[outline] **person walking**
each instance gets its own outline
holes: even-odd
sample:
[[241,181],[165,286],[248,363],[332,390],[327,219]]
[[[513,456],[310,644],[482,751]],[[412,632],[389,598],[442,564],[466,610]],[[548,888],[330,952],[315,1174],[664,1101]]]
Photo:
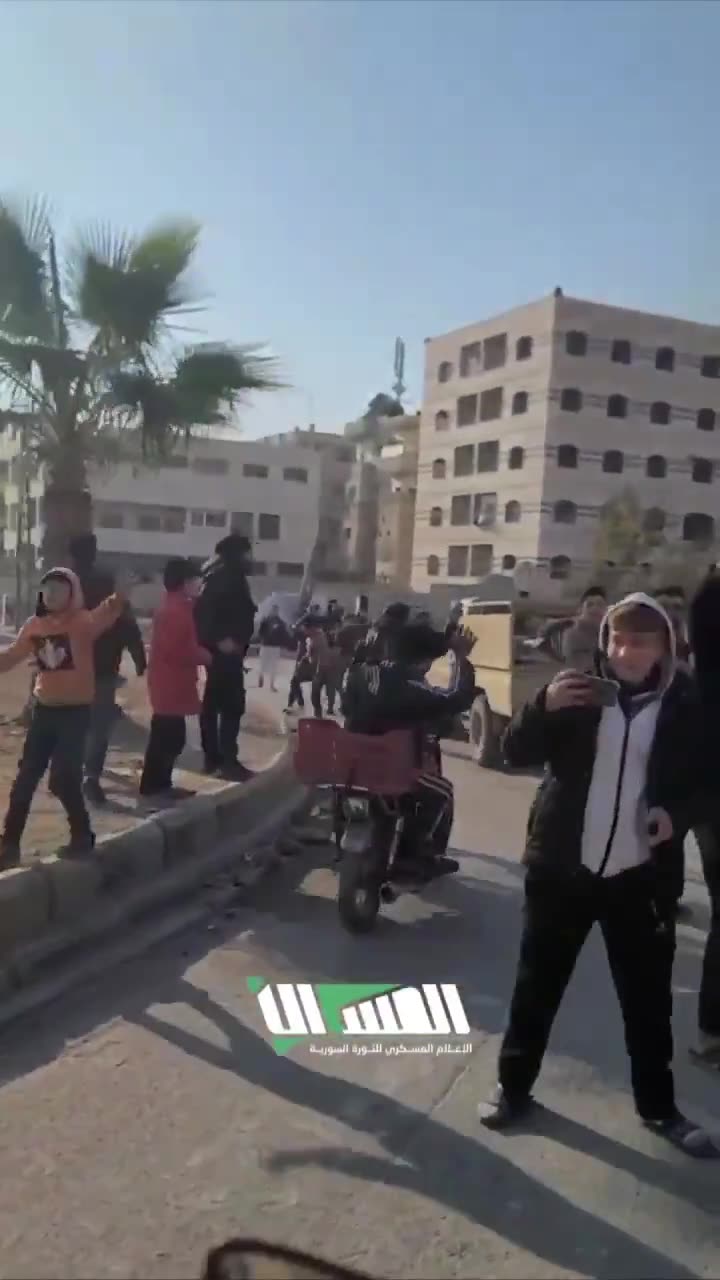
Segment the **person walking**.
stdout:
[[289,648],[292,643],[288,630],[280,615],[278,604],[273,604],[267,617],[263,619],[258,629],[258,637],[260,642],[258,687],[264,687],[265,679],[269,680],[271,691],[276,692],[275,682],[280,655],[283,648]]
[[24,624],[14,642],[0,654],[0,672],[5,672],[33,656],[37,674],[31,719],[17,773],[10,794],[0,848],[0,871],[19,865],[21,842],[35,791],[50,765],[54,778],[53,790],[67,813],[71,841],[58,852],[60,856],[79,857],[92,851],[95,841],[83,795],[83,767],[85,744],[95,692],[94,647],[98,637],[112,628],[127,605],[120,595],[111,596],[89,611],[85,607],[79,580],[71,570],[59,566],[46,573],[41,580],[35,615]]
[[[144,644],[139,626],[130,606],[127,602],[121,615],[113,625],[97,638],[94,651],[95,693],[91,709],[85,750],[84,787],[86,799],[96,807],[106,804],[106,796],[101,782],[113,729],[118,713],[116,695],[120,667],[124,651],[129,651],[139,678],[145,674],[147,664]],[[79,581],[86,609],[92,610],[103,600],[114,593],[115,583],[113,574],[97,564],[97,539],[89,532],[72,539],[70,545],[71,566]],[[51,770],[50,789],[55,793],[55,776]]]
[[720,1153],[710,1137],[677,1110],[672,1069],[672,971],[675,948],[674,904],[667,899],[666,864],[690,825],[697,784],[701,720],[697,696],[691,677],[676,668],[674,631],[670,619],[651,597],[637,593],[609,609],[601,627],[599,673],[616,687],[615,701],[607,706],[585,674],[563,671],[513,718],[503,745],[510,765],[546,768],[532,811],[525,858],[528,867],[520,957],[508,1023],[499,1056],[499,1089],[492,1102],[479,1108],[480,1119],[489,1128],[505,1128],[528,1109],[558,1008],[582,948],[595,922],[600,925],[623,1018],[636,1109],[646,1127],[692,1156],[714,1158]]
[[240,781],[246,780],[254,775],[238,760],[238,739],[242,717],[245,711],[244,660],[254,629],[255,606],[247,580],[250,563],[250,542],[244,535],[234,532],[217,543],[214,558],[205,568],[201,593],[195,607],[195,618],[200,645],[210,651],[211,657],[202,703],[200,726],[206,773]]
[[689,636],[704,719],[703,744],[704,799],[695,831],[711,906],[710,925],[705,947],[698,1004],[698,1040],[690,1055],[698,1062],[720,1069],[720,801],[718,797],[718,781],[720,777],[720,579],[712,573],[701,585],[691,603],[689,614]]
[[148,671],[148,690],[152,715],[140,786],[140,797],[153,801],[172,801],[190,798],[196,792],[172,786],[172,769],[186,744],[186,718],[199,714],[201,706],[198,691],[199,668],[211,664],[211,653],[199,646],[194,617],[194,605],[201,587],[200,570],[190,559],[172,558],[167,563],[163,575],[164,597],[153,618]]

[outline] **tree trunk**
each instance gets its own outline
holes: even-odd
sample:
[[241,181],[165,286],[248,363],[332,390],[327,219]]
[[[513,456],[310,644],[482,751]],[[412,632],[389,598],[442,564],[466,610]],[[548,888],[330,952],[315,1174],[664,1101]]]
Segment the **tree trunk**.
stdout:
[[45,571],[54,565],[66,565],[69,558],[69,544],[71,539],[79,534],[92,532],[92,496],[86,488],[64,486],[52,479],[46,489],[44,497],[44,520],[45,530],[42,551],[42,563]]

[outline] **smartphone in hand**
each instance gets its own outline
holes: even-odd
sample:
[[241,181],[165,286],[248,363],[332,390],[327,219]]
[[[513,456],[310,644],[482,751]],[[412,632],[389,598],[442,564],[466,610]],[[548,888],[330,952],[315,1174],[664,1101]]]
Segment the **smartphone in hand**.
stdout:
[[599,707],[611,707],[617,704],[619,689],[619,685],[616,681],[590,675],[585,675],[584,677],[591,689],[593,694],[593,699]]

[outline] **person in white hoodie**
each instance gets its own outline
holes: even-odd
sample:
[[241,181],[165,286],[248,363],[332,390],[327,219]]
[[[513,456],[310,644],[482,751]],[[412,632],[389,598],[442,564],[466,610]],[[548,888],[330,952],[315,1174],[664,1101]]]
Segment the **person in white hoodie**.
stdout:
[[503,748],[510,765],[546,769],[530,815],[525,859],[527,866],[525,915],[517,977],[499,1060],[499,1087],[493,1099],[479,1111],[487,1127],[503,1128],[528,1109],[556,1014],[582,948],[595,922],[600,926],[622,1012],[636,1109],[645,1125],[691,1155],[709,1158],[720,1154],[709,1136],[677,1111],[672,1070],[672,971],[675,947],[674,863],[695,811],[701,768],[700,708],[692,678],[676,665],[674,630],[666,612],[651,597],[637,593],[609,608],[601,625],[597,672],[604,685],[575,670],[562,672],[512,719]]

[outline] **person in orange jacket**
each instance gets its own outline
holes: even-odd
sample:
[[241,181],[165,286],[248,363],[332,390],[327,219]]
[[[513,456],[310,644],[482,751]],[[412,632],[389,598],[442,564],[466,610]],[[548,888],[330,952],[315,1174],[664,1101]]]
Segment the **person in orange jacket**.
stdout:
[[23,625],[14,642],[0,654],[0,674],[29,658],[34,659],[37,672],[32,717],[10,796],[0,848],[0,871],[19,865],[21,841],[34,794],[50,765],[53,791],[65,808],[70,828],[70,842],[57,854],[72,857],[91,853],[95,842],[82,790],[84,751],[95,690],[94,647],[97,637],[112,626],[122,614],[127,601],[118,593],[105,599],[93,611],[86,610],[78,577],[69,569],[58,567],[43,575],[35,614]]

